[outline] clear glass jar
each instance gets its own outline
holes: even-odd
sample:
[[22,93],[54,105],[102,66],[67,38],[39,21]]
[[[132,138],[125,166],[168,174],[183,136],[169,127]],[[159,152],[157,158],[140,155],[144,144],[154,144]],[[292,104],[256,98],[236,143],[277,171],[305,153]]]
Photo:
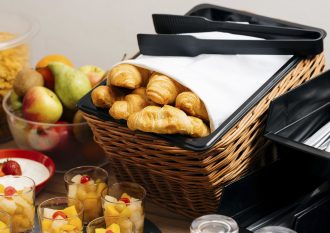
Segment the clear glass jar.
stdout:
[[238,233],[239,229],[238,225],[235,220],[229,217],[221,215],[211,214],[213,215],[205,215],[198,218],[193,221],[190,227],[190,233]]

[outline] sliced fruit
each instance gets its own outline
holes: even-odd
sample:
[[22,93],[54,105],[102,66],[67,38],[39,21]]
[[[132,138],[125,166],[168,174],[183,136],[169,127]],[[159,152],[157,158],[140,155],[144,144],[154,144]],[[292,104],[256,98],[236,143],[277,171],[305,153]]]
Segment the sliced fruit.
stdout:
[[67,216],[64,212],[60,211],[56,211],[52,216],[52,219],[63,218],[61,219],[66,219],[67,217]]
[[48,66],[48,64],[52,63],[53,62],[60,62],[65,64],[71,67],[73,67],[73,65],[72,63],[66,56],[58,54],[52,54],[44,57],[36,63],[36,68],[40,68]]
[[64,213],[69,217],[73,217],[78,215],[78,214],[76,210],[75,206],[71,206],[69,207],[68,207],[64,209],[63,210]]

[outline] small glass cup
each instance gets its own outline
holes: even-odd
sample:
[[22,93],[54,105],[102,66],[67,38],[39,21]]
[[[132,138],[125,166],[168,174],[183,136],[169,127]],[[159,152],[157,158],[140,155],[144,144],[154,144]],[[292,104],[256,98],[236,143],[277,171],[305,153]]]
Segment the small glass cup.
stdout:
[[205,215],[195,219],[192,223],[190,227],[190,233],[216,233],[220,232],[225,233],[238,233],[239,229],[238,225],[235,220],[229,217],[221,215],[213,214],[209,215]]
[[[95,230],[99,228],[105,229],[107,228],[105,219],[104,217],[100,217],[100,218],[95,219],[88,224],[87,229],[87,233],[95,233]],[[125,224],[119,224],[111,229],[120,227],[119,228],[121,233],[135,233],[135,228],[134,224],[130,224],[126,226]],[[119,218],[115,221],[120,223],[120,222],[124,223],[125,221],[125,219],[124,218],[120,219]],[[115,233],[117,232],[112,231]]]
[[11,216],[12,228],[12,233],[32,232],[34,227],[35,207],[35,183],[31,178],[22,176],[4,176],[0,178],[0,210],[7,212]]
[[258,233],[297,233],[297,232],[285,227],[279,226],[265,226],[267,227],[263,227],[253,232]]
[[129,231],[125,229],[131,229],[131,226],[134,225],[136,233],[143,233],[144,221],[144,200],[146,196],[146,190],[140,185],[135,183],[127,182],[120,182],[112,185],[107,189],[103,190],[102,195],[102,204],[106,225],[107,227],[113,223],[119,224],[124,233],[129,232]]
[[[87,223],[94,219],[102,216],[102,212],[101,197],[102,191],[107,188],[108,178],[108,173],[103,169],[99,167],[93,166],[80,166],[72,169],[66,172],[64,176],[64,180],[66,185],[67,193],[68,198],[74,198],[79,200],[83,203],[84,207],[84,223]],[[86,178],[87,175],[90,178]]]
[[11,223],[11,216],[7,213],[3,211],[0,211],[0,233],[10,233],[11,231],[12,224]]
[[83,216],[83,209],[84,211],[83,204],[79,200],[65,197],[54,197],[56,198],[49,199],[41,203],[38,208],[38,213],[39,221],[41,232],[46,233],[63,233],[61,232],[82,233],[83,231],[83,222],[82,224]]

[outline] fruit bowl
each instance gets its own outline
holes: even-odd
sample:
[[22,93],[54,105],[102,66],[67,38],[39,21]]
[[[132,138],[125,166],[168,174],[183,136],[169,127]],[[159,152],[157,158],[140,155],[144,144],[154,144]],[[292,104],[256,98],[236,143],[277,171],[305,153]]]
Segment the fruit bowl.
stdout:
[[10,160],[17,162],[21,168],[22,172],[22,176],[27,176],[34,180],[36,187],[36,193],[39,193],[50,179],[51,179],[54,174],[55,170],[55,166],[52,160],[48,157],[40,152],[16,149],[4,149],[0,151],[0,162],[3,163]]
[[85,165],[96,165],[101,166],[107,163],[103,151],[93,140],[93,135],[87,123],[88,122],[55,124],[43,123],[31,121],[22,118],[22,110],[16,110],[11,105],[9,99],[11,92],[5,96],[2,104],[7,116],[7,120],[11,133],[16,144],[19,148],[27,150],[34,150],[42,152],[51,158],[55,162],[57,172],[64,172],[74,167]]

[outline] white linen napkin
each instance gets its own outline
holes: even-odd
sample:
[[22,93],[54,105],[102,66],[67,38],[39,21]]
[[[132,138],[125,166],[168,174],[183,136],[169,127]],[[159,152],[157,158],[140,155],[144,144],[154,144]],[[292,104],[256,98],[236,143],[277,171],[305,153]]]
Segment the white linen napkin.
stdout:
[[[174,79],[183,85],[189,88],[202,99],[207,109],[209,115],[211,131],[214,131],[223,122],[236,110],[258,89],[288,61],[293,56],[289,55],[225,55],[204,54],[194,57],[164,56],[153,56],[139,55],[136,59],[123,61],[120,63],[127,63],[164,74]],[[246,36],[217,32],[205,32],[203,33],[190,33],[189,35],[204,39],[261,39]]]

